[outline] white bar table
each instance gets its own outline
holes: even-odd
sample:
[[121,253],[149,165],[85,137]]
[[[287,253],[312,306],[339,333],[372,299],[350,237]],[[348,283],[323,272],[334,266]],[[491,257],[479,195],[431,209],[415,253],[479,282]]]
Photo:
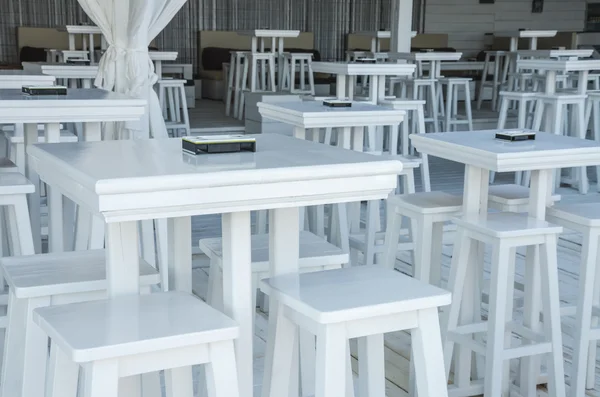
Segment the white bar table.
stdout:
[[38,72],[33,72],[25,70],[0,70],[0,89],[21,89],[25,85],[55,85],[55,77]]
[[388,60],[402,60],[412,62],[418,64],[417,73],[419,77],[424,77],[423,71],[423,64],[428,64],[429,78],[433,79],[441,77],[441,66],[442,62],[449,62],[461,60],[462,53],[458,52],[413,52],[411,53],[388,53]]
[[[362,36],[366,36],[371,38],[371,47],[370,51],[374,53],[381,51],[381,43],[383,39],[391,39],[391,31],[380,30],[378,31],[363,31],[355,32],[352,34]],[[417,33],[416,31],[411,31],[411,38],[416,37]]]
[[96,26],[92,25],[66,25],[68,26],[60,27],[58,30],[67,32],[69,36],[69,50],[76,50],[75,40],[75,36],[79,34],[83,36],[83,50],[87,50],[89,47],[90,58],[91,62],[95,62],[95,54],[94,35],[101,35],[101,48],[105,49],[107,45],[106,41],[100,28]]
[[510,38],[510,51],[513,52],[518,50],[518,43],[520,38],[526,38],[530,40],[530,50],[537,50],[537,44],[538,38],[545,38],[554,37],[558,34],[556,30],[520,30],[518,31],[514,31],[500,32],[493,34],[497,37],[506,37]]
[[571,59],[583,58],[587,58],[591,57],[594,50],[592,49],[566,49],[564,50],[517,50],[516,53],[520,58],[537,58],[541,59],[546,58]]
[[370,88],[369,101],[375,104],[379,101],[385,99],[385,90],[386,76],[410,76],[414,74],[417,65],[405,64],[384,63],[376,64],[357,63],[337,62],[313,62],[313,71],[316,73],[326,73],[336,75],[336,97],[340,99],[348,99],[352,100],[354,96],[354,83],[356,76],[368,76],[370,79]]
[[300,36],[300,30],[282,30],[260,29],[255,30],[239,31],[238,34],[244,36],[251,36],[252,43],[251,46],[252,53],[259,52],[258,43],[259,38],[261,40],[260,47],[260,52],[265,52],[265,39],[270,38],[272,42],[270,51],[279,53],[281,55],[284,51],[284,38],[295,38]]
[[[38,142],[38,124],[45,124],[45,140],[50,143],[60,141],[60,123],[77,122],[84,123],[82,135],[79,140],[93,141],[101,139],[101,123],[111,121],[133,121],[140,120],[145,111],[146,101],[142,99],[135,99],[124,95],[97,89],[70,89],[66,96],[47,96],[33,97],[22,94],[20,90],[0,90],[0,119],[7,123],[25,123],[25,147]],[[50,213],[55,214],[54,219],[49,225],[49,251],[54,252],[60,252],[64,250],[62,223],[55,220],[62,219],[62,198],[59,193],[49,189],[48,196],[49,201],[48,206]],[[36,252],[41,252],[40,223],[40,201],[39,194],[33,194],[28,196]],[[35,187],[39,185],[39,178],[28,162],[25,160],[25,174]]]
[[[235,342],[241,396],[251,396],[253,391],[253,317],[250,237],[251,233],[250,211],[270,209],[270,259],[272,276],[298,272],[299,242],[299,207],[315,205],[383,199],[396,188],[396,175],[403,169],[400,162],[274,134],[257,135],[257,152],[199,156],[191,156],[182,152],[181,139],[87,142],[71,144],[29,146],[28,151],[31,164],[45,182],[85,208],[102,215],[107,223],[107,260],[108,294],[112,297],[139,293],[138,220],[169,218],[169,288],[192,293],[191,215],[222,214],[224,302],[225,312],[240,324],[240,338]],[[270,374],[276,312],[270,314],[265,374]],[[191,388],[191,371],[183,370],[178,382]],[[271,309],[278,307],[276,302],[271,302]]]
[[153,61],[155,68],[155,73],[158,77],[159,81],[162,77],[162,61],[172,61],[177,60],[178,52],[170,51],[149,51],[149,58]]
[[[489,178],[489,171],[500,172],[532,171],[528,216],[541,220],[545,219],[546,207],[552,204],[551,195],[551,183],[553,171],[558,168],[589,166],[600,164],[600,144],[593,141],[538,132],[535,141],[514,142],[508,143],[495,139],[496,130],[491,131],[432,133],[411,136],[412,143],[419,152],[457,162],[466,165],[463,200],[463,216],[487,216],[487,209]],[[540,284],[530,281],[536,279],[536,253],[534,247],[528,247],[526,258],[525,293],[530,297],[541,297]],[[459,355],[463,357],[455,369],[455,384],[467,385],[471,375],[469,364],[471,355],[467,348],[462,348]],[[463,256],[453,255],[449,287],[452,286],[453,270],[460,261],[477,260],[478,252],[482,252],[477,244],[471,244],[471,252]],[[476,313],[473,302],[462,301],[461,309],[467,316],[460,319],[469,323],[481,321],[480,312]],[[529,317],[526,315],[525,325],[536,327],[535,323],[535,315],[539,316],[539,310],[532,310]],[[464,236],[458,234],[454,252],[461,252],[457,246]],[[483,384],[480,389],[473,390],[473,394],[483,394]]]
[[92,82],[95,78],[98,72],[98,67],[96,64],[88,65],[79,65],[63,63],[31,62],[23,62],[22,64],[24,71],[35,73],[39,73],[55,77],[57,79],[63,79],[70,88],[77,88],[77,83],[80,79],[82,88],[92,88]]

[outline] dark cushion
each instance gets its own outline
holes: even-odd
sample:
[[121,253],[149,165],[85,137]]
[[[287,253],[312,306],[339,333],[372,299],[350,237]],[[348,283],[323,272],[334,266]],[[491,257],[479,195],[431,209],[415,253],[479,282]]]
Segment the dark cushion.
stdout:
[[47,58],[46,57],[46,53],[44,48],[39,48],[26,46],[21,48],[19,57],[21,62],[45,62]]

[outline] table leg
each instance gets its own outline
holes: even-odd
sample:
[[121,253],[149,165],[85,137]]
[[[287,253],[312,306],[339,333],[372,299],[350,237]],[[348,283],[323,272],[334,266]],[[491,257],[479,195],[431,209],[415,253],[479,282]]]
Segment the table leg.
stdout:
[[111,297],[139,294],[139,263],[138,240],[138,226],[136,221],[130,221],[118,223],[110,223],[106,225],[106,250],[107,268],[108,296]]
[[192,263],[191,234],[191,217],[169,218],[168,232],[169,272],[169,290],[184,291],[182,292],[192,293]]
[[69,33],[71,34],[68,35],[69,45],[69,50],[75,50],[75,38],[74,34]]
[[[64,233],[64,225],[63,198],[61,192],[51,186],[47,186],[48,224],[48,248],[49,252],[63,252],[65,248]],[[60,142],[60,125],[57,123],[45,124],[45,143],[55,143]]]
[[537,37],[532,37],[530,43],[530,49],[533,50],[537,50]]
[[347,95],[346,91],[347,77],[346,75],[338,74],[336,77],[336,95],[338,99],[346,99]]
[[[298,273],[299,243],[299,212],[298,208],[283,208],[269,211],[270,226],[269,237],[270,275],[275,276],[287,274]],[[265,368],[262,395],[264,397],[270,397],[271,379],[275,379],[275,376],[283,376],[272,366],[274,341],[277,331],[277,319],[278,303],[271,297],[270,301],[269,324],[265,357]],[[297,364],[292,366],[292,373],[296,375],[293,368],[297,368]]]
[[[38,254],[42,252],[41,237],[40,208],[39,181],[40,182],[38,174],[31,168],[30,164],[25,154],[25,174],[35,187],[36,192],[27,196],[33,237],[34,242],[35,252]],[[27,146],[38,142],[38,133],[37,124],[33,123],[25,124],[24,135],[24,146],[26,151]]]
[[[235,342],[235,347],[240,391],[242,396],[251,396],[253,392],[253,343],[254,333],[253,322],[255,314],[255,309],[252,305],[252,294],[256,292],[252,290],[251,257],[251,246],[250,242],[251,228],[250,212],[222,214],[223,258],[222,266],[223,270],[223,294],[224,312],[231,317],[240,325],[240,336]],[[274,221],[271,217],[270,222],[271,232],[274,225]],[[189,239],[185,243],[189,245]]]
[[162,79],[162,61],[160,60],[156,60],[155,63],[155,73],[158,77],[158,80]]
[[306,138],[306,130],[302,127],[295,127],[294,132],[294,136],[296,139],[300,139],[305,140]]
[[95,51],[94,34],[90,34],[89,37],[89,44],[90,58],[89,58],[91,63],[95,63]]

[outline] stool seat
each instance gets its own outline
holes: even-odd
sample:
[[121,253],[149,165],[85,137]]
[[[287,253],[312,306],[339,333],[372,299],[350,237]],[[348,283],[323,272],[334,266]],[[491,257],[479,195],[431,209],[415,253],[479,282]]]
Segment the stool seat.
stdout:
[[532,92],[524,92],[518,91],[520,92],[508,91],[501,91],[499,95],[504,96],[511,99],[522,99],[529,98],[533,99],[537,97],[540,93]]
[[491,213],[484,217],[473,215],[453,219],[457,225],[493,238],[515,238],[551,234],[560,234],[564,229],[560,226],[554,225],[542,220],[530,217],[525,214],[504,212],[502,213]]
[[7,172],[16,172],[19,170],[18,169],[15,163],[9,159],[5,157],[0,157],[0,173]]
[[[12,143],[16,144],[20,144],[24,143],[24,136],[20,134],[16,134],[15,131],[3,131],[5,137]],[[60,130],[60,143],[73,142],[78,142],[78,137],[69,131],[65,130]],[[42,130],[38,130],[38,143],[45,143],[45,132]]]
[[462,83],[464,83],[472,81],[472,78],[456,77],[443,77],[437,79],[439,83],[443,84],[447,84],[451,82]]
[[583,226],[592,227],[600,227],[600,203],[587,203],[583,204],[560,204],[547,208],[547,218],[554,218],[579,224]]
[[[0,260],[0,266],[2,266],[6,282],[17,298],[22,299],[63,294],[72,294],[107,290],[106,269],[106,255],[105,250],[95,250],[12,257],[5,257]],[[148,286],[158,284],[160,280],[160,275],[157,270],[140,258],[140,286]]]
[[406,195],[398,195],[388,198],[388,204],[395,207],[405,208],[406,209],[415,212],[427,214],[454,212],[460,212],[462,209],[463,200],[461,196],[456,196],[442,192],[425,192]]
[[569,92],[558,92],[553,94],[537,94],[536,97],[539,100],[549,101],[553,100],[572,101],[579,101],[587,99],[587,95],[576,94]]
[[33,184],[23,175],[15,172],[16,173],[0,173],[0,195],[6,195],[27,194],[35,192],[35,188]]
[[158,81],[158,84],[167,87],[174,87],[178,86],[182,84],[186,84],[188,80],[179,79],[175,79],[163,78]]
[[108,300],[78,303],[69,305],[54,306],[36,309],[33,315],[34,321],[63,351],[73,362],[85,362],[129,356],[194,345],[236,339],[239,333],[239,328],[235,322],[190,294],[178,292],[167,292],[153,294],[115,298]]
[[261,281],[261,290],[270,296],[275,297],[283,304],[321,324],[335,323],[363,319],[367,317],[394,314],[449,305],[451,298],[450,293],[441,289],[381,266],[362,266],[312,273],[283,275]]
[[[505,184],[501,185],[493,185],[489,187],[488,199],[491,205],[495,204],[509,206],[525,206],[529,204],[530,190],[528,187],[516,184]],[[561,197],[560,195],[553,195],[551,199],[555,202],[560,201]]]

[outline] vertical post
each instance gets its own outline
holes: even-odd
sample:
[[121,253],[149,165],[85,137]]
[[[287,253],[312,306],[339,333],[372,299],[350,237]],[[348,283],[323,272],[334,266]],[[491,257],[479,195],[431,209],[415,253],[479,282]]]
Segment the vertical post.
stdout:
[[391,41],[390,52],[410,52],[411,45],[412,25],[413,0],[392,0],[391,15]]

